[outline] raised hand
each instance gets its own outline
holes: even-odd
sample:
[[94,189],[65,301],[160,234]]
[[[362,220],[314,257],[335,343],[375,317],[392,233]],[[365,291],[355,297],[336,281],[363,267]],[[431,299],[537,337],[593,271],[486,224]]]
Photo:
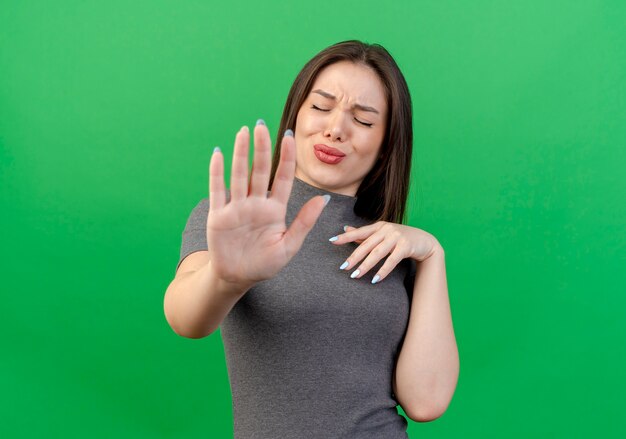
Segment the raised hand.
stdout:
[[315,196],[303,206],[288,229],[285,222],[287,206],[293,183],[296,163],[295,141],[292,133],[289,129],[281,142],[281,158],[273,182],[271,194],[267,196],[271,167],[271,142],[268,130],[264,123],[257,123],[254,132],[254,158],[250,179],[248,179],[248,154],[250,135],[248,128],[244,126],[236,135],[233,156],[230,191],[231,197],[227,204],[224,180],[224,157],[217,147],[213,153],[210,164],[209,201],[209,211],[206,228],[209,257],[213,269],[218,277],[225,281],[249,287],[258,282],[272,277],[278,273],[299,250],[305,238],[319,217],[327,201],[323,196]]

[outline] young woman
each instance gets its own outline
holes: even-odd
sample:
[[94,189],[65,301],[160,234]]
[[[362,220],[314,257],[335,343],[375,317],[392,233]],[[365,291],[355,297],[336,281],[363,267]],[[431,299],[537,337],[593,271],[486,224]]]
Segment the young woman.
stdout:
[[408,194],[412,143],[412,118],[410,94],[403,76],[390,54],[382,46],[347,40],[327,48],[310,60],[298,75],[287,98],[272,162],[269,131],[261,119],[254,129],[254,155],[252,171],[248,177],[249,129],[244,126],[236,135],[229,191],[225,188],[223,154],[215,147],[210,164],[209,197],[200,201],[186,222],[177,274],[165,293],[164,306],[168,324],[181,336],[201,339],[221,327],[233,399],[235,438],[406,438],[407,421],[396,412],[398,403],[412,420],[423,422],[437,418],[446,410],[457,384],[459,362],[448,297],[443,247],[431,233],[402,224]]

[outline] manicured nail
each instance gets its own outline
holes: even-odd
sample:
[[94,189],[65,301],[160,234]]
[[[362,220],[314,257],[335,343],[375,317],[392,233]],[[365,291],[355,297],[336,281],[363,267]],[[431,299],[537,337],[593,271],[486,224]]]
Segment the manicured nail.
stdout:
[[344,270],[349,264],[349,263],[350,262],[346,261],[340,266],[340,270]]
[[352,273],[350,277],[352,278],[356,278],[359,275],[360,271],[361,270],[356,269],[358,270],[356,270]]
[[220,146],[215,146],[215,149],[214,147],[213,153],[220,152],[221,152],[221,151],[219,147]]
[[375,275],[371,283],[373,284],[377,283],[380,279],[380,276],[379,275]]
[[262,119],[258,119],[256,123],[257,126],[261,125],[265,125],[265,121]]
[[334,236],[329,239],[330,242],[334,242],[338,240],[338,237],[336,236]]
[[324,207],[325,206],[326,206],[330,200],[331,196],[329,195],[324,195],[323,197],[325,201]]
[[287,129],[285,132],[284,136],[286,136],[293,137],[294,135],[293,131],[291,129]]
[[347,232],[347,227],[349,226],[345,225],[343,228],[344,232]]

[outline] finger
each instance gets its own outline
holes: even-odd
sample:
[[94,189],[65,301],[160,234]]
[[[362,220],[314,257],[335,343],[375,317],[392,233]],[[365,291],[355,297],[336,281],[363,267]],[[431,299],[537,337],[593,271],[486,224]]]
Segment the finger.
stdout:
[[344,233],[330,238],[330,241],[337,245],[344,244],[350,242],[354,242],[358,240],[362,241],[366,239],[374,233],[379,230],[383,223],[384,222],[378,222],[376,223],[358,228],[353,228],[353,230],[349,230]]
[[[356,230],[356,228],[352,226],[344,225],[344,232],[348,232],[354,230]],[[359,239],[354,241],[355,243],[359,244],[363,242],[363,240]]]
[[[385,235],[381,233],[376,233],[367,238],[363,243],[359,245],[340,267],[340,269],[347,270],[352,268],[364,258],[377,246],[385,239]],[[393,246],[393,241],[390,241],[392,244]],[[387,254],[386,252],[383,256]]]
[[231,177],[231,201],[244,199],[247,195],[248,191],[248,160],[249,138],[249,130],[247,126],[243,126],[237,134],[235,140]]
[[377,283],[385,279],[393,270],[406,256],[406,251],[404,250],[398,245],[387,258],[385,262],[372,279],[372,283]]
[[384,258],[388,256],[392,252],[396,246],[396,243],[391,240],[385,240],[378,245],[369,253],[365,259],[351,275],[352,278],[359,278],[363,276],[367,273],[377,264]]
[[271,196],[282,203],[287,204],[292,188],[295,173],[296,157],[295,141],[291,130],[288,131],[283,138],[281,144],[280,159],[273,182]]
[[329,196],[315,196],[306,203],[302,207],[286,232],[284,236],[285,244],[289,258],[293,257],[298,251],[302,245],[306,236],[310,231],[321,214]]
[[250,195],[262,197],[267,197],[271,166],[271,141],[269,132],[263,121],[260,118],[254,130],[254,157],[251,175],[250,190]]
[[225,202],[224,167],[223,164],[224,159],[219,147],[215,147],[210,161],[209,176],[209,212],[214,211],[224,206]]

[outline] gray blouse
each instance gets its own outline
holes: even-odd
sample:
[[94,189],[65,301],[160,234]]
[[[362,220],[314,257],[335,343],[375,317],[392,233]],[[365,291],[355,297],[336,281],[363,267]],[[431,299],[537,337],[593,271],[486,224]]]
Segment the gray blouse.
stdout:
[[[358,227],[372,223],[355,215],[353,211],[357,198],[325,191],[295,178],[288,206],[286,222],[289,226],[304,203],[314,196],[328,194],[332,197],[299,252],[274,278],[258,283],[243,296],[222,322],[221,329],[233,401],[234,435],[236,439],[340,438],[377,439],[407,438],[407,420],[398,413],[392,389],[392,376],[407,326],[416,267],[414,260],[405,259],[380,283],[370,284],[384,260],[360,279],[349,278],[352,271],[338,269],[358,244],[333,245],[328,239],[343,232],[343,225]],[[192,211],[183,233],[179,264],[189,253],[207,249],[206,226],[209,203],[206,197]]]

